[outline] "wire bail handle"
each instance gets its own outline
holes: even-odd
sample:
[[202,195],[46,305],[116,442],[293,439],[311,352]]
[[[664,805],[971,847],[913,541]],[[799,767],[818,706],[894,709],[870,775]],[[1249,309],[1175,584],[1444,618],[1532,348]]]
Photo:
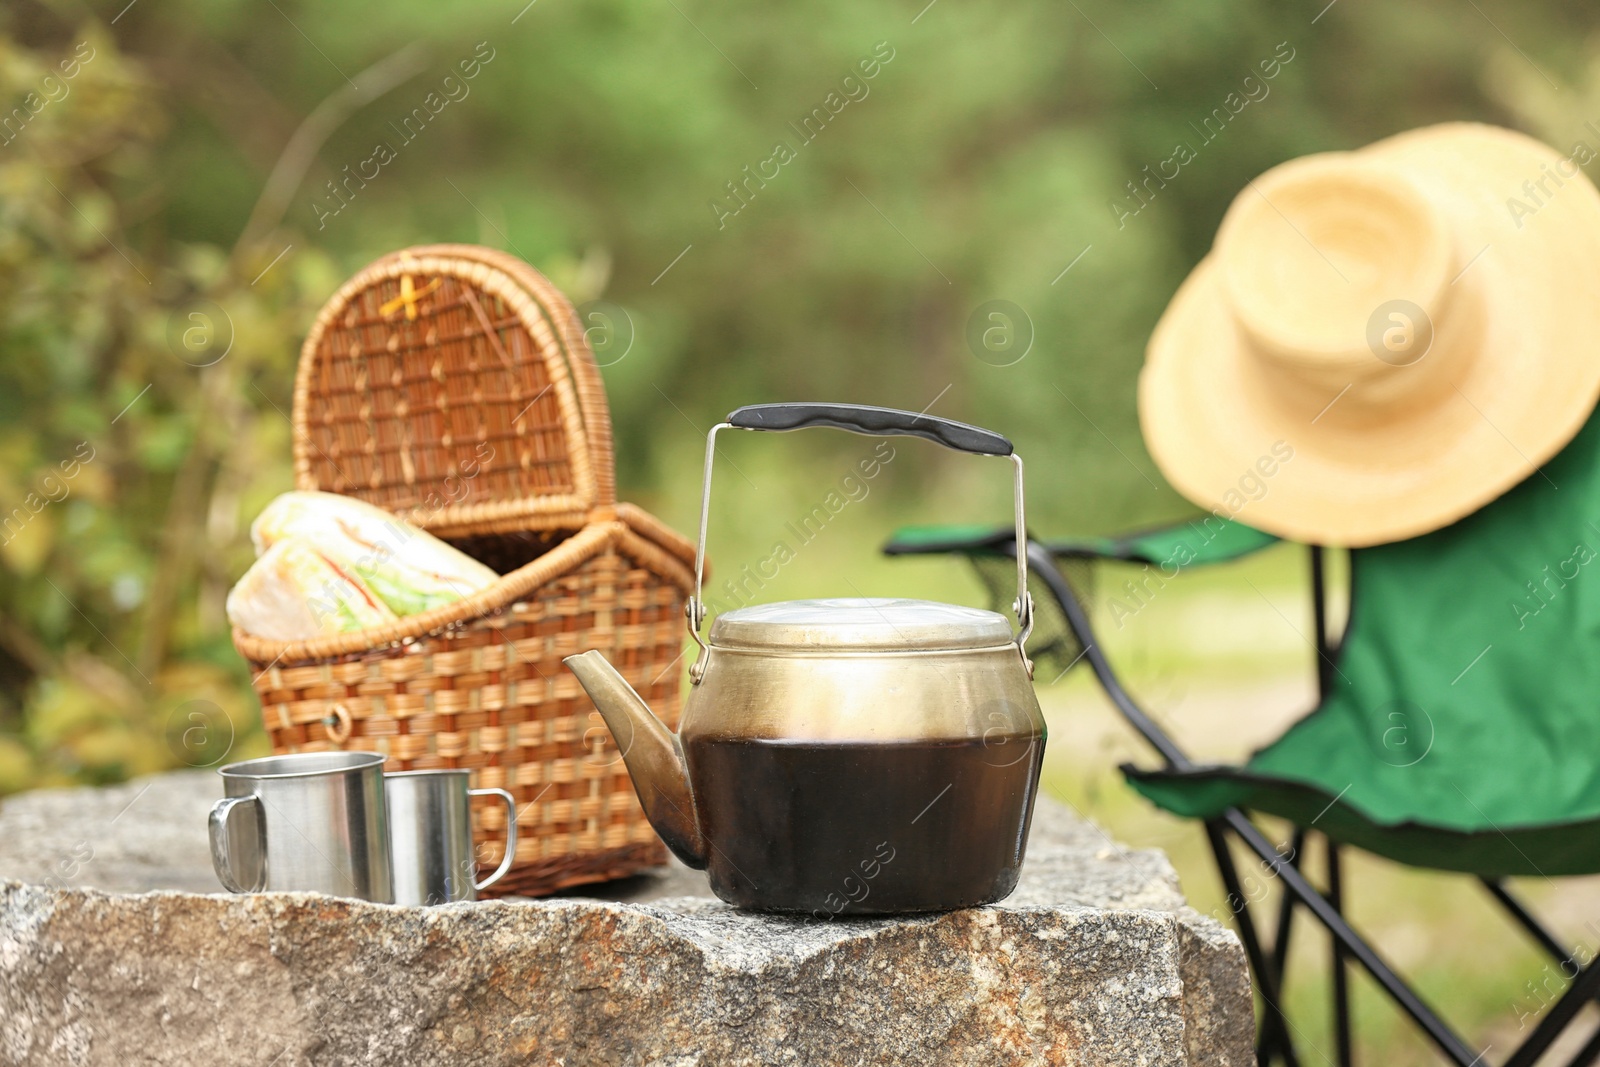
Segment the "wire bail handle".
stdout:
[[687,628],[700,650],[690,669],[691,683],[698,684],[704,674],[709,649],[701,634],[707,612],[703,598],[703,581],[716,434],[725,429],[781,432],[812,427],[835,428],[870,436],[911,436],[929,440],[956,451],[1009,458],[1014,466],[1014,504],[1018,592],[1012,608],[1020,626],[1014,639],[1031,676],[1032,668],[1024,647],[1033,627],[1033,602],[1027,587],[1026,529],[1024,507],[1024,467],[1011,442],[1000,434],[964,423],[922,413],[860,405],[813,403],[781,403],[742,406],[712,428],[707,435],[700,518],[694,565],[694,592],[685,605]]

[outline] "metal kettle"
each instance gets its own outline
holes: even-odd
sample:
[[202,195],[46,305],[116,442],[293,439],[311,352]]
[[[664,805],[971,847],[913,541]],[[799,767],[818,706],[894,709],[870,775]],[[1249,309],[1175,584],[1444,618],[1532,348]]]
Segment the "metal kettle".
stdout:
[[[991,903],[1010,894],[1018,878],[1047,735],[1023,646],[1031,626],[1032,604],[1027,591],[1022,463],[1007,439],[988,430],[933,416],[884,408],[806,403],[741,407],[708,434],[693,596],[685,607],[689,631],[700,648],[678,734],[668,730],[598,650],[565,659],[614,734],[647,817],[665,842],[687,865],[707,870],[713,892],[731,904],[761,910],[811,913],[812,917],[933,911]],[[874,436],[915,436],[976,455],[1010,457],[1014,470],[1019,630],[996,612],[920,600],[871,598],[804,600],[739,608],[719,614],[705,640],[702,583],[716,433],[725,429],[782,431],[825,426]]]

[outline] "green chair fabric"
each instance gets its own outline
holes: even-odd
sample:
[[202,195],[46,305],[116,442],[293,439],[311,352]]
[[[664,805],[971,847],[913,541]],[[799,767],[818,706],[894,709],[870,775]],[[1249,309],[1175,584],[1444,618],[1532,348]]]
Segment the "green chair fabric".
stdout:
[[1449,527],[1406,542],[1351,551],[1351,617],[1323,704],[1242,766],[1144,772],[1124,767],[1134,788],[1163,808],[1186,817],[1210,818],[1233,806],[1269,813],[1405,864],[1491,876],[1600,873],[1600,426],[1597,415],[1560,454],[1500,499]]

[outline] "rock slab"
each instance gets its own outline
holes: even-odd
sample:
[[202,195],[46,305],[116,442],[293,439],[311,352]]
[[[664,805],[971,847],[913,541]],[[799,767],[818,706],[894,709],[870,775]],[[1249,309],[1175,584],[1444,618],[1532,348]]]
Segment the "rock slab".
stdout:
[[1063,807],[1040,798],[1021,885],[1002,905],[925,917],[819,922],[742,913],[708,897],[702,875],[678,867],[562,898],[407,908],[303,894],[216,894],[204,840],[204,813],[220,790],[209,773],[182,773],[108,789],[29,793],[0,805],[0,962],[0,1064],[171,1064],[539,1064],[674,1067],[907,1064],[1190,1065],[1241,1067],[1254,1062],[1251,992],[1242,950],[1233,934],[1187,908],[1161,853],[1123,849]]

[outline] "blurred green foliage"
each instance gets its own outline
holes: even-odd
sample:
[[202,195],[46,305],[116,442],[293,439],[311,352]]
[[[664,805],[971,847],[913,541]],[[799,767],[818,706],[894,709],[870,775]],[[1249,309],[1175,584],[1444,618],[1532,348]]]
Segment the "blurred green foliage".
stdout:
[[[602,298],[627,310],[635,336],[605,371],[616,419],[623,490],[683,528],[691,523],[701,432],[733,405],[784,399],[837,399],[931,410],[1004,430],[1030,460],[1031,516],[1039,529],[1098,532],[1186,513],[1140,447],[1133,396],[1144,336],[1245,179],[1298,153],[1356,146],[1405,127],[1464,117],[1519,125],[1564,145],[1600,114],[1600,83],[1588,41],[1600,13],[1577,2],[1367,5],[1218,0],[1143,5],[831,0],[786,9],[703,0],[452,4],[205,0],[102,4],[19,0],[0,9],[0,596],[0,792],[72,780],[102,781],[197,759],[195,702],[207,731],[259,747],[248,681],[227,637],[222,598],[250,558],[247,523],[289,481],[289,396],[299,341],[321,301],[363,262],[403,244],[460,239],[501,247],[535,263],[580,302]],[[816,442],[737,446],[715,533],[724,559],[758,559],[783,521],[822,493],[860,450],[860,442],[822,434]],[[1004,515],[1005,477],[956,457],[907,446],[865,518],[816,554],[807,567],[880,585],[867,561],[885,521]],[[991,299],[1022,309],[1006,326],[1032,347],[973,351],[973,313]],[[1176,178],[1130,193],[1181,142],[1196,148]],[[390,149],[377,174],[333,191],[382,147]],[[1196,131],[1220,107],[1229,121],[1213,138]],[[1291,55],[1267,81],[1261,63]]]

